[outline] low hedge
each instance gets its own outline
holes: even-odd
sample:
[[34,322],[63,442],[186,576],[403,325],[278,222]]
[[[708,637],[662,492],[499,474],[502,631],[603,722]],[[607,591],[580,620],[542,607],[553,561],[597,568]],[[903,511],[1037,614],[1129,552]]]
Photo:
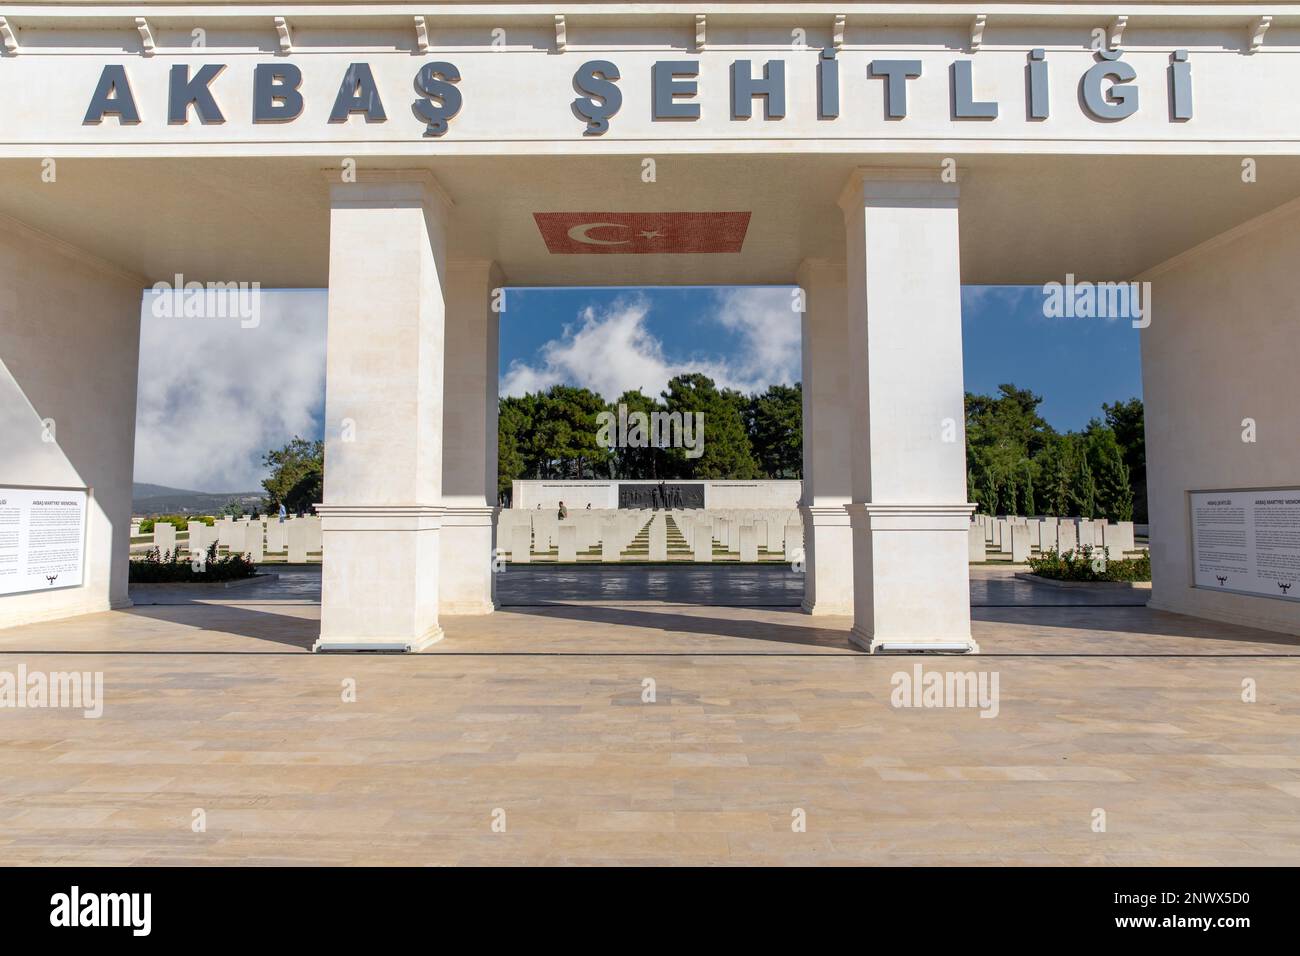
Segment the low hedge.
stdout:
[[1061,555],[1053,548],[1036,558],[1031,556],[1027,562],[1032,572],[1036,575],[1053,580],[1093,582],[1149,582],[1151,578],[1151,564],[1149,551],[1138,557],[1109,560],[1108,549],[1084,545],[1081,549],[1068,551]]
[[153,534],[156,522],[168,523],[172,524],[178,532],[188,531],[188,523],[192,521],[204,523],[209,526],[213,526],[215,522],[214,516],[200,515],[174,515],[161,515],[154,518],[146,518],[141,520],[139,528],[139,535]]
[[140,558],[133,558],[129,563],[129,583],[210,583],[244,579],[254,576],[257,572],[256,565],[240,553],[218,556],[215,542],[208,548],[203,571],[196,572],[188,561],[180,561],[180,549],[159,553],[158,548],[152,548]]

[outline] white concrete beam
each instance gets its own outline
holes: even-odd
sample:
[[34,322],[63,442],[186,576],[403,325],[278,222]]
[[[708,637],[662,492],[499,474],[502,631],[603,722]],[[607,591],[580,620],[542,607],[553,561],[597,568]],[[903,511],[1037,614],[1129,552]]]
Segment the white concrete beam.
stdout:
[[942,182],[938,168],[860,169],[840,196],[846,224],[849,366],[852,370],[853,462],[851,521],[854,546],[854,621],[850,640],[871,651],[977,652],[970,630],[968,532],[973,505],[966,502],[966,486],[957,183]]
[[[803,435],[803,476],[801,506],[805,576],[803,610],[814,615],[850,615],[853,611],[853,544],[848,512],[845,508],[852,500],[852,431],[845,263],[822,260],[804,260],[796,278],[805,297],[802,324]],[[787,560],[794,560],[787,550]]]
[[442,515],[439,602],[442,614],[485,614],[494,611],[495,574],[493,568],[497,490],[497,397],[500,313],[498,290],[504,290],[505,276],[491,259],[449,261],[446,273],[447,305],[444,374]]
[[323,540],[321,631],[315,650],[419,650],[442,638],[438,621],[442,476],[446,248],[445,225],[448,209],[431,174],[422,170],[363,171],[356,182],[333,182],[331,190],[325,432],[327,467],[321,513]]

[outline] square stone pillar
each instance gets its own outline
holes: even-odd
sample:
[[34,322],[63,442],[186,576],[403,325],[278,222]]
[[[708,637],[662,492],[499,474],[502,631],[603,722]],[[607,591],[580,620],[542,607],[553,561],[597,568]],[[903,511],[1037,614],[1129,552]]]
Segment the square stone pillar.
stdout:
[[813,615],[850,615],[853,611],[853,544],[846,505],[852,501],[850,392],[846,279],[845,264],[823,260],[804,260],[796,277],[805,297],[802,324],[803,432],[803,477],[800,509],[804,528],[805,588],[802,608]]
[[454,260],[448,263],[443,429],[443,467],[441,548],[440,611],[444,614],[487,614],[495,610],[495,577],[493,561],[496,544],[497,445],[499,314],[494,309],[494,291],[504,284],[504,274],[491,260]]
[[325,424],[325,483],[321,506],[323,542],[321,633],[314,650],[419,650],[439,640],[439,532],[441,523],[445,291],[445,218],[449,202],[430,173],[417,170],[361,172],[356,183],[332,182],[331,197]]
[[852,503],[848,505],[854,546],[854,621],[850,640],[871,651],[978,652],[970,631],[968,529],[974,506],[966,501],[966,482],[957,183],[942,183],[938,164],[926,169],[862,169],[852,177],[841,197],[847,232],[849,356],[853,410]]

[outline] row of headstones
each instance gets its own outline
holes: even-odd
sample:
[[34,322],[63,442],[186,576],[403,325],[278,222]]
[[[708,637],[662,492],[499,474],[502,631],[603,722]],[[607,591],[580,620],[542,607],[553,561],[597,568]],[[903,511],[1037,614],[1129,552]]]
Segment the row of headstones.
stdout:
[[1041,554],[1053,549],[1062,554],[1089,546],[1106,548],[1111,559],[1121,559],[1126,552],[1135,550],[1134,522],[1129,521],[1109,522],[1104,519],[1006,516],[993,516],[978,514],[973,517],[969,533],[969,560],[984,562],[989,552],[1010,556],[1012,563],[1024,563],[1035,549]]
[[555,553],[560,562],[576,561],[579,553],[590,554],[598,549],[602,562],[618,562],[644,528],[648,539],[648,561],[668,561],[667,517],[671,516],[695,562],[711,562],[714,558],[714,541],[729,554],[735,554],[743,561],[757,561],[760,549],[788,557],[803,548],[803,532],[798,512],[780,510],[654,511],[639,509],[585,509],[560,520],[556,512],[504,510],[499,516],[498,541],[509,551],[512,562],[527,563],[533,555]]
[[[187,522],[189,551],[206,550],[215,542],[218,546],[228,548],[231,553],[244,553],[254,562],[261,562],[267,553],[286,553],[288,563],[306,563],[308,554],[322,552],[321,518],[315,516],[293,517],[281,522],[275,519],[225,516],[210,526],[201,520]],[[175,552],[177,545],[177,531],[171,523],[157,522],[154,527],[154,546],[160,553]]]

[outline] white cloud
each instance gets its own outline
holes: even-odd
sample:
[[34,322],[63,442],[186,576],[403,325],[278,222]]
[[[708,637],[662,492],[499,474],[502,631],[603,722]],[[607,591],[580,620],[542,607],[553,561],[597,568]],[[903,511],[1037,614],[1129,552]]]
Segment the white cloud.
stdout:
[[[188,489],[217,492],[257,491],[265,474],[261,455],[295,436],[316,437],[324,396],[326,297],[325,290],[268,290],[261,293],[260,321],[254,328],[242,328],[239,318],[165,318],[152,315],[150,294],[141,303],[141,345],[135,456],[135,480]],[[600,309],[588,308],[539,350],[533,362],[514,361],[499,382],[502,395],[516,395],[564,383],[588,387],[610,400],[633,388],[656,396],[674,375],[701,371],[722,386],[751,392],[800,379],[800,322],[787,288],[737,288],[713,291],[704,322],[716,322],[735,339],[724,355],[695,353],[671,354],[647,326],[651,301],[644,295],[625,296]]]
[[651,305],[644,296],[619,299],[603,310],[589,307],[580,312],[577,323],[565,326],[561,335],[539,348],[536,362],[513,361],[500,380],[500,394],[515,396],[563,383],[588,388],[612,401],[625,391],[639,389],[647,395],[658,395],[674,375],[696,372],[706,374],[721,386],[759,392],[774,383],[792,384],[800,378],[801,316],[792,310],[789,288],[737,288],[713,292],[713,310],[709,317],[738,338],[736,350],[727,358],[696,353],[669,357],[662,341],[646,327]]
[[187,489],[217,492],[256,491],[265,473],[260,457],[268,450],[282,445],[295,435],[312,438],[320,433],[318,418],[324,394],[326,293],[322,290],[269,290],[261,292],[259,324],[243,329],[239,318],[169,318],[152,315],[152,294],[146,292],[141,313],[141,346],[135,454],[135,480]]
[[718,310],[715,317],[723,326],[740,336],[743,346],[726,366],[722,380],[745,391],[759,391],[771,384],[793,384],[801,379],[801,315],[794,310],[791,288],[745,288],[741,287],[715,292]]

